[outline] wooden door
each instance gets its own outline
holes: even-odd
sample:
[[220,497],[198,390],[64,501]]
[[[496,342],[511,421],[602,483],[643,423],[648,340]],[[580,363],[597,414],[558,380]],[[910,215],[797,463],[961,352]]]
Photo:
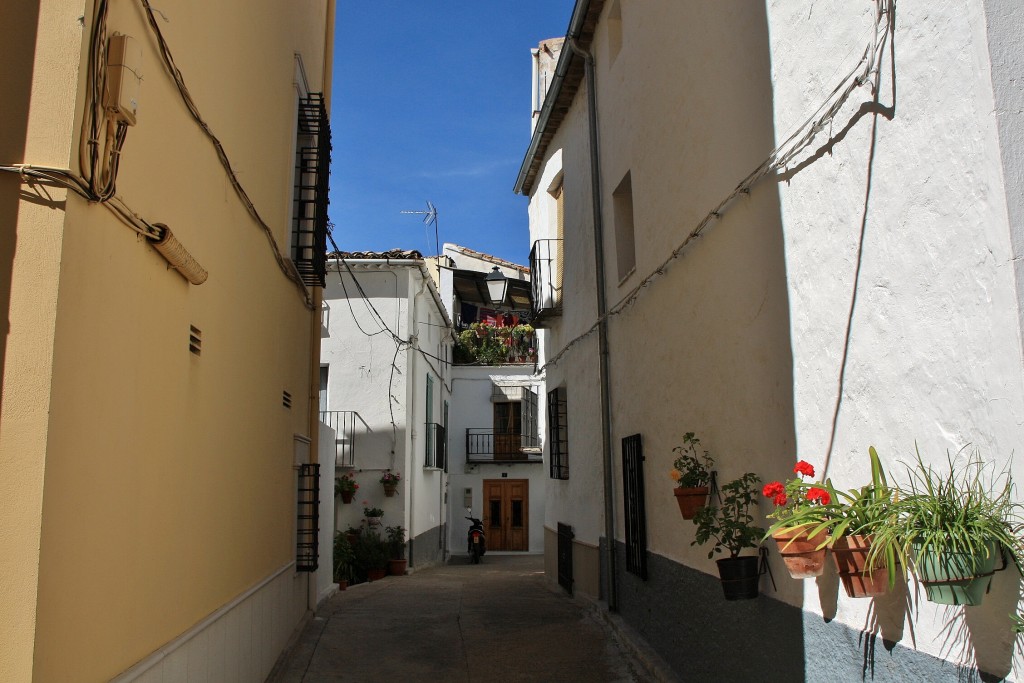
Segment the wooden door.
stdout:
[[528,480],[484,480],[484,523],[488,550],[525,551],[529,550],[528,508],[529,489]]

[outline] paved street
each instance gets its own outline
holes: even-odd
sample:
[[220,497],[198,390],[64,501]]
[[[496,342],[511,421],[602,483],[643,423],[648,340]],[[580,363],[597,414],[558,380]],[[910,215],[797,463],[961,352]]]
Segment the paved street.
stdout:
[[352,587],[329,600],[306,629],[285,664],[271,680],[275,683],[414,681],[569,681],[610,682],[646,680],[641,668],[623,650],[609,628],[584,605],[545,583],[541,556],[487,555],[481,565],[458,564],[428,569],[409,575]]

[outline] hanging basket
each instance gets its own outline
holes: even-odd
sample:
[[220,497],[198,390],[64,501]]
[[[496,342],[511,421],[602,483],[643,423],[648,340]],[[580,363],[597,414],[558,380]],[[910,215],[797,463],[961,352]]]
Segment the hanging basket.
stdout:
[[744,556],[742,557],[720,559],[716,561],[720,576],[725,599],[730,601],[752,599],[757,598],[759,594],[759,556]]
[[384,483],[383,486],[386,497],[393,497],[397,490],[397,483]]
[[675,487],[674,492],[683,519],[688,520],[692,520],[700,509],[706,506],[709,493],[709,487]]
[[350,491],[342,491],[340,495],[342,500],[343,504],[350,504],[352,501],[354,496],[354,492]]
[[941,553],[927,552],[922,553],[920,545],[915,543],[911,546],[914,562],[914,570],[925,589],[927,600],[938,604],[975,606],[981,604],[984,596],[988,589],[1000,554],[998,547],[994,544],[989,544],[987,557],[982,549],[977,554],[946,552]]
[[774,540],[790,574],[795,579],[813,578],[822,575],[824,567],[826,548],[817,548],[827,539],[824,530],[811,537],[807,536],[804,528],[793,528],[791,529],[781,529],[772,534]]
[[866,560],[871,548],[871,536],[851,535],[839,537],[831,548],[831,555],[841,581],[848,596],[852,598],[873,597],[885,594],[889,588],[889,573],[887,568],[877,564],[869,569]]

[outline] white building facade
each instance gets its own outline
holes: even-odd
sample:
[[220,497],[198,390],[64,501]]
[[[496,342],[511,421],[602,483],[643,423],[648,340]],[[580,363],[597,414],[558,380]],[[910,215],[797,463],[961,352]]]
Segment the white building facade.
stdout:
[[[352,474],[359,488],[350,504],[339,504],[334,527],[340,531],[363,524],[363,507],[381,508],[385,526],[401,525],[407,530],[409,567],[414,568],[444,562],[446,555],[446,428],[451,397],[451,324],[426,263],[418,252],[336,253],[329,256],[321,350],[321,420],[338,429],[336,475]],[[402,475],[396,496],[387,497],[379,480],[386,470]]]
[[[545,434],[540,397],[544,395],[542,376],[535,375],[535,344],[532,325],[528,323],[531,299],[528,268],[459,245],[444,244],[440,272],[441,291],[459,336],[470,339],[469,348],[484,348],[490,343],[503,344],[500,355],[457,351],[452,369],[452,401],[449,432],[450,532],[449,546],[453,555],[468,555],[467,537],[471,516],[484,522],[489,552],[543,552],[544,542],[545,495],[547,476],[542,450]],[[509,281],[501,302],[491,302],[484,277],[495,272]]]
[[[707,548],[691,547],[694,526],[679,517],[668,473],[684,432],[695,431],[715,457],[719,482],[753,471],[765,481],[789,477],[796,459],[807,460],[842,489],[868,482],[867,447],[875,445],[892,477],[901,480],[917,446],[926,462],[940,466],[967,444],[1021,480],[1024,470],[1009,457],[1021,447],[1024,383],[1021,344],[1022,161],[1020,55],[1012,39],[1022,20],[1006,2],[976,0],[943,8],[927,2],[724,3],[578,0],[515,189],[529,197],[535,292],[549,410],[548,423],[567,436],[553,455],[550,433],[544,451],[551,463],[545,514],[547,571],[558,573],[558,525],[570,528],[572,589],[604,599],[672,665],[706,680],[741,680],[770,672],[772,680],[852,680],[869,670],[875,680],[953,680],[969,671],[1014,677],[1014,642],[1008,615],[1018,610],[1019,578],[1013,570],[997,574],[984,606],[947,611],[904,591],[872,600],[847,599],[833,573],[814,581],[790,580],[775,552],[757,602],[724,604]],[[625,512],[640,505],[644,512],[643,576],[627,568]],[[642,492],[625,490],[622,472],[624,441],[643,444]]]

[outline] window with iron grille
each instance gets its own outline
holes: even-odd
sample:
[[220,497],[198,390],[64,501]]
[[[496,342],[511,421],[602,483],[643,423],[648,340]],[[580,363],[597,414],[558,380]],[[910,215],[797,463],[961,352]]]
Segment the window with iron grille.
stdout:
[[302,280],[308,286],[325,286],[326,264],[327,209],[328,203],[331,145],[329,120],[322,93],[311,93],[299,100],[293,216],[291,240],[291,257]]
[[319,482],[320,468],[319,464],[302,464],[299,468],[298,476],[297,501],[296,570],[302,572],[314,572],[318,569],[319,505]]
[[550,463],[550,477],[556,479],[569,479],[567,420],[567,392],[565,387],[559,387],[548,392],[547,414],[548,418],[548,432]]
[[647,579],[646,544],[646,520],[643,469],[644,458],[640,433],[622,439],[623,483],[627,570],[645,580]]

